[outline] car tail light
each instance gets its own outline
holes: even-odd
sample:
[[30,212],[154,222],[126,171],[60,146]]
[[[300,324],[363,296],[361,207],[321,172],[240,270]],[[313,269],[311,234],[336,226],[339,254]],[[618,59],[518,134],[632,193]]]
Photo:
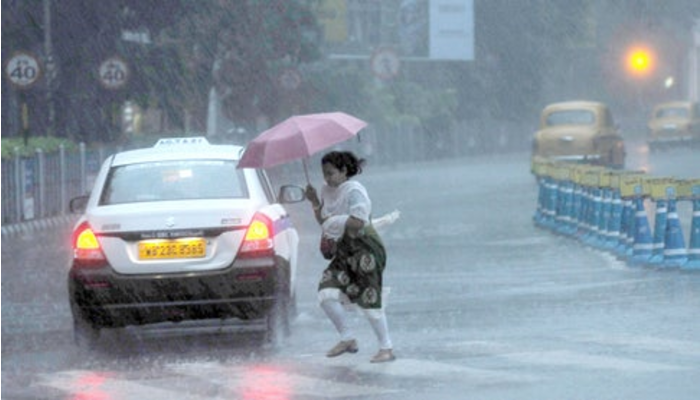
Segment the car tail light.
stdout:
[[261,253],[266,254],[271,253],[273,248],[273,239],[274,235],[271,220],[262,214],[256,214],[253,219],[248,228],[239,252],[240,255],[257,255]]
[[96,236],[87,222],[83,222],[74,232],[73,237],[73,245],[74,259],[85,261],[97,261],[104,260],[105,257],[98,240]]

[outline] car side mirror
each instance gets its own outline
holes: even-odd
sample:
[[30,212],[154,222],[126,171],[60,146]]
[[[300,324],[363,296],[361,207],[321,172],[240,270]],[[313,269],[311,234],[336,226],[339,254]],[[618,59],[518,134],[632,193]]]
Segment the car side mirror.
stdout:
[[301,186],[295,185],[283,185],[280,189],[278,197],[278,201],[283,204],[297,203],[303,201],[305,198],[305,190]]
[[89,198],[89,195],[82,195],[84,196],[79,196],[71,199],[69,203],[69,209],[71,213],[77,213],[75,214],[83,213],[86,209]]

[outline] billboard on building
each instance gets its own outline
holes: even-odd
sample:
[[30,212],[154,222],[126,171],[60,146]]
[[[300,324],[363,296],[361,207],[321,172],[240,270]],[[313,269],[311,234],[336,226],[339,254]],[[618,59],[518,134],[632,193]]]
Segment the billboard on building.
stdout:
[[341,43],[348,40],[348,26],[347,0],[325,0],[318,3],[316,10],[315,8],[317,20],[323,29],[324,38],[327,43]]
[[326,0],[317,3],[316,15],[324,31],[324,38],[327,50],[332,57],[341,58],[369,58],[374,50],[381,47],[396,48],[401,59],[470,61],[474,59],[474,0]]
[[430,0],[429,18],[430,22],[430,46],[429,58],[436,60],[461,60],[465,61],[474,59],[474,33],[473,0]]

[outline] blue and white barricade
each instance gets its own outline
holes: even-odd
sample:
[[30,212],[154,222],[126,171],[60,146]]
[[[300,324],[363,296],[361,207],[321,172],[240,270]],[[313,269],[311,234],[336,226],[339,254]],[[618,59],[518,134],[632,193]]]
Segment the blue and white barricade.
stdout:
[[584,187],[580,181],[581,169],[575,168],[573,170],[573,187],[571,212],[570,216],[571,224],[568,234],[571,236],[575,235],[578,231],[581,224],[584,191]]
[[[634,264],[645,261],[651,253],[651,239],[648,220],[644,206],[644,200],[648,193],[648,187],[645,185],[644,176],[636,173],[623,176],[620,180],[620,193],[627,207],[626,223],[624,224],[625,232],[622,236],[624,240],[624,247],[621,253],[620,258]],[[647,250],[650,252],[647,256]]]
[[692,199],[692,218],[687,262],[681,267],[684,269],[693,269],[700,270],[700,182],[698,185],[698,191],[695,195],[698,197]]
[[684,237],[677,210],[677,201],[675,197],[671,197],[668,201],[668,208],[667,223],[665,235],[664,252],[664,257],[662,265],[666,267],[681,267],[688,261],[687,254],[687,250],[685,246]]
[[687,262],[680,267],[685,270],[693,270],[700,271],[700,179],[686,180],[682,182],[679,188],[679,198],[683,198],[692,202],[692,215],[689,238],[689,244],[687,254]]
[[[532,170],[537,176],[538,186],[537,209],[533,218],[535,225],[576,239],[595,248],[609,251],[632,266],[679,267],[690,270],[700,270],[700,179],[688,181],[649,177],[639,171],[619,171],[595,166],[538,160],[534,162]],[[691,201],[693,207],[689,243],[686,249],[681,218],[676,207],[679,201]],[[647,204],[654,204],[654,230],[650,225]]]
[[663,265],[668,215],[668,198],[667,189],[673,185],[673,180],[668,178],[648,178],[646,181],[650,189],[650,198],[655,206],[652,251],[651,256],[647,263],[653,266],[659,266]]
[[548,186],[547,182],[550,178],[548,174],[548,170],[552,162],[538,157],[538,158],[533,159],[531,167],[531,172],[535,175],[538,186],[538,195],[536,212],[533,218],[534,223],[539,226],[542,226],[547,214],[548,190]]
[[621,194],[622,213],[621,211],[620,227],[618,239],[614,252],[618,259],[626,259],[628,253],[628,249],[631,249],[632,239],[628,239],[631,235],[633,224],[633,201],[629,198],[622,198]]
[[638,196],[633,199],[635,216],[634,221],[634,236],[632,248],[632,254],[628,261],[633,265],[642,265],[647,263],[651,256],[653,244],[650,226],[644,203],[644,198],[639,196]]
[[667,216],[668,211],[666,199],[659,199],[654,201],[655,205],[655,215],[653,236],[652,251],[651,257],[649,259],[649,264],[654,265],[661,265],[664,259],[665,238],[666,234]]
[[687,250],[685,246],[684,237],[677,210],[677,200],[684,190],[683,182],[670,178],[656,178],[648,180],[650,187],[651,198],[656,203],[655,224],[652,255],[649,260],[649,265],[664,267],[679,267],[687,263]]
[[618,243],[621,232],[622,218],[622,213],[623,209],[619,186],[620,177],[620,173],[617,171],[610,175],[610,185],[609,189],[610,193],[610,212],[608,222],[606,226],[606,235],[604,241],[603,247],[608,250],[614,250]]
[[601,201],[600,176],[600,167],[595,167],[589,166],[581,171],[579,179],[584,188],[584,195],[582,199],[581,220],[577,234],[578,238],[586,244],[593,245],[598,235],[599,229],[599,221],[601,213]]

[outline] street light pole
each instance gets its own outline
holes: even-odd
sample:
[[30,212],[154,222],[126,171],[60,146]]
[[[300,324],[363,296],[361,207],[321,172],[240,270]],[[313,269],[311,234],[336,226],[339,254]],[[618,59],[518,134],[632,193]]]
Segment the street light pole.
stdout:
[[55,118],[55,108],[53,94],[56,69],[55,61],[53,57],[52,44],[51,17],[51,0],[44,0],[44,41],[45,59],[46,81],[46,96],[48,115],[48,123],[46,135],[49,136],[54,136]]
[[689,54],[689,64],[688,68],[689,76],[688,82],[689,82],[688,90],[689,90],[688,96],[690,101],[700,101],[700,19],[696,19],[692,34],[693,38],[692,45]]

